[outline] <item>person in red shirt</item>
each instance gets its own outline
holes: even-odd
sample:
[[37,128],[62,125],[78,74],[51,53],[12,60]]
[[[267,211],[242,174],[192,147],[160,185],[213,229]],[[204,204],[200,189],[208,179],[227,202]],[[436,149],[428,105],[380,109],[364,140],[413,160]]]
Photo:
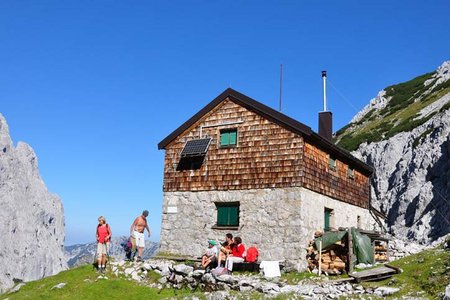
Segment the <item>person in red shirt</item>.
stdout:
[[231,254],[227,257],[226,261],[225,266],[231,273],[233,268],[233,263],[236,262],[241,263],[239,262],[244,262],[244,257],[245,247],[242,243],[242,239],[240,237],[236,236],[234,239],[233,244],[231,250],[232,250]]
[[99,272],[103,273],[105,272],[106,262],[106,256],[108,249],[112,233],[110,228],[108,224],[106,223],[106,219],[102,216],[101,215],[98,219],[99,225],[98,223],[96,232],[97,246],[98,268]]

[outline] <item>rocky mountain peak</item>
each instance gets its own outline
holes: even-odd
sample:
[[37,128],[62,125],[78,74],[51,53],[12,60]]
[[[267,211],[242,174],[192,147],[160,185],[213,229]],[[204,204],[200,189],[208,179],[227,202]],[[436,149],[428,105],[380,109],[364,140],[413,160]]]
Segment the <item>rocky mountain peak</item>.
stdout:
[[55,274],[67,268],[64,252],[64,217],[62,204],[58,196],[49,193],[39,173],[37,158],[32,148],[25,143],[19,142],[15,148],[9,134],[8,126],[4,117],[0,114],[0,243],[0,293],[13,286],[15,282],[36,280],[46,276]]
[[5,119],[1,113],[0,116],[0,151],[4,153],[6,153],[11,148],[12,142],[9,133],[9,128],[7,124]]
[[372,205],[378,208],[388,216],[387,223],[390,232],[397,237],[416,241],[427,244],[450,233],[450,61],[446,61],[436,71],[419,76],[409,81],[388,87],[381,92],[361,111],[353,118],[351,123],[338,132],[337,141],[339,145],[352,151],[353,154],[374,167],[375,173],[372,179]]

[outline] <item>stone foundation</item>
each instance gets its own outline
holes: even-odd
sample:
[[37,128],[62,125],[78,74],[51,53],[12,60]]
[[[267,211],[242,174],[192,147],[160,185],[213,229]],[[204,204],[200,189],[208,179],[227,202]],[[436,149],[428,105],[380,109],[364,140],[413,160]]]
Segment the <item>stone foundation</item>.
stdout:
[[[336,200],[300,187],[291,188],[239,190],[227,191],[181,192],[164,192],[163,211],[161,234],[161,251],[175,254],[191,256],[200,256],[206,248],[208,238],[223,241],[225,234],[229,232],[236,236],[240,236],[246,248],[253,245],[258,248],[260,255],[260,260],[281,260],[286,266],[300,270],[306,267],[305,254],[308,243],[313,237],[314,231],[323,229],[324,223],[324,208],[332,209],[333,213],[329,223],[333,227],[359,227],[363,229],[371,229],[371,218],[368,210]],[[216,225],[217,217],[216,202],[235,202],[240,202],[239,227],[233,230],[227,229],[218,229]],[[360,220],[358,225],[358,215]]]

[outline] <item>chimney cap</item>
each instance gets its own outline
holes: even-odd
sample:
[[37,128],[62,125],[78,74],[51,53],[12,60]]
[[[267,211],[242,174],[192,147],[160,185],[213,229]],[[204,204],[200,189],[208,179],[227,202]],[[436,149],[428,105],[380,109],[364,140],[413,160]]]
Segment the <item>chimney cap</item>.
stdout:
[[327,71],[322,71],[322,77],[327,77]]

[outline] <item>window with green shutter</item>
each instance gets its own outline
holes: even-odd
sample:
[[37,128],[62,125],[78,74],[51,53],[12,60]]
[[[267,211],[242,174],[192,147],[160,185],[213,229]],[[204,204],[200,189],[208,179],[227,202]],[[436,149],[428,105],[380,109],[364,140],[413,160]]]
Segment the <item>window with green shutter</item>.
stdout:
[[220,131],[220,146],[223,147],[233,147],[237,145],[237,129],[226,129]]
[[239,226],[239,202],[235,202],[231,203],[216,203],[217,211],[217,226]]
[[333,210],[328,208],[325,208],[324,211],[324,231],[329,231],[331,226],[330,225],[333,212]]

